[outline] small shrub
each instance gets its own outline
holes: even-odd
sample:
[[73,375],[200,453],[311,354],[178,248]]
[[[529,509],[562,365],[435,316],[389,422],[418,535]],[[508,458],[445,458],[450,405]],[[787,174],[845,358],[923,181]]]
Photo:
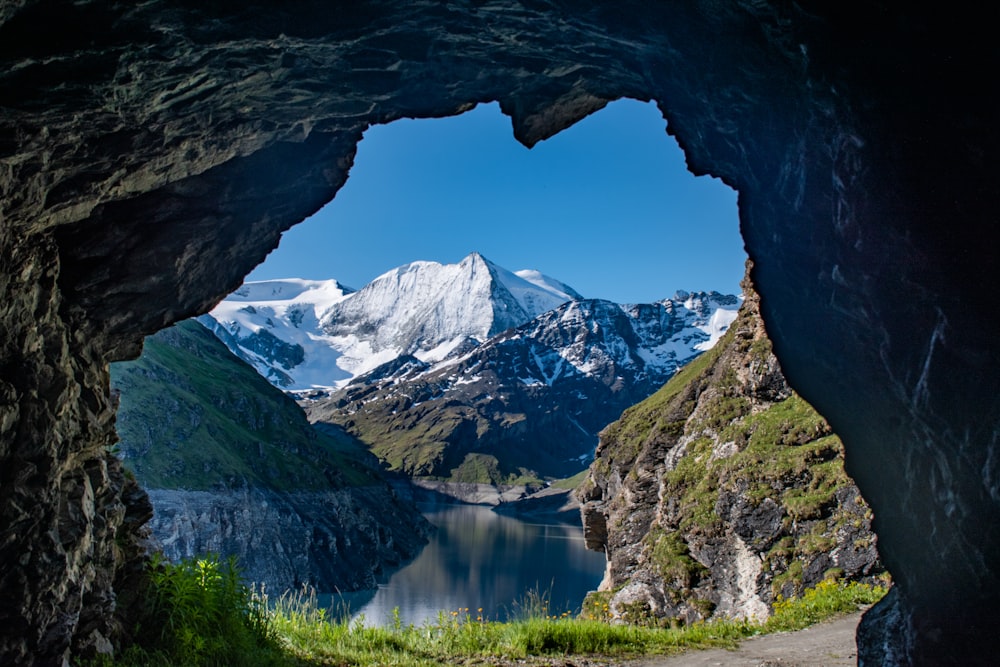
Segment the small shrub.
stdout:
[[134,665],[164,665],[179,666],[240,665],[257,666],[281,664],[277,640],[264,594],[249,587],[242,582],[234,557],[221,563],[216,555],[173,564],[155,556],[148,570],[148,593],[146,609],[136,622],[135,645],[128,647],[112,662],[103,662],[123,667]]

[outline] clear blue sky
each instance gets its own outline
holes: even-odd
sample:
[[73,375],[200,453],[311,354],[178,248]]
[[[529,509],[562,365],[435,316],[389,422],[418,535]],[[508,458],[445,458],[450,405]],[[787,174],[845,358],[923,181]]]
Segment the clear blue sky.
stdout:
[[328,206],[284,235],[280,245],[246,280],[292,277],[336,280],[357,289],[389,269],[418,259],[454,264],[474,250],[508,270],[532,268],[566,283],[585,296],[627,303],[649,302],[671,296],[679,289],[738,293],[745,256],[738,228],[735,193],[716,179],[691,176],[676,142],[665,133],[666,123],[654,105],[622,99],[529,150],[513,139],[510,121],[495,104],[483,105],[460,116],[443,119],[402,120],[366,131],[347,183]]

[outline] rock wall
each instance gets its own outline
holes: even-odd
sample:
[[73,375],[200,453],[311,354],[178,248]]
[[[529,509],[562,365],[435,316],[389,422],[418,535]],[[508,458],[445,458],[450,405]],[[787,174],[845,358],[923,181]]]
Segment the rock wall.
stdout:
[[281,233],[329,200],[346,179],[361,132],[372,123],[459,113],[479,101],[496,100],[512,118],[515,137],[530,146],[620,96],[657,100],[694,173],[712,173],[739,190],[741,225],[760,293],[762,315],[789,383],[824,414],[845,442],[847,467],[874,509],[881,556],[894,575],[897,593],[864,620],[858,654],[864,664],[977,664],[993,659],[989,632],[1000,606],[1000,455],[1000,344],[977,296],[995,292],[996,203],[1000,198],[997,83],[978,74],[997,66],[990,7],[734,0],[675,3],[536,0],[418,4],[392,0],[362,2],[108,3],[97,0],[21,0],[0,5],[0,283],[4,288],[2,334],[0,564],[4,597],[15,602],[0,638],[0,660],[43,663],[66,653],[84,618],[108,618],[110,566],[101,558],[120,512],[100,451],[112,437],[105,363],[136,354],[143,335],[212,306],[275,246]]
[[376,588],[378,576],[414,557],[425,542],[422,524],[415,529],[409,508],[401,507],[399,499],[386,487],[356,487],[339,491],[287,493],[256,489],[222,491],[149,490],[149,495],[156,511],[150,526],[164,554],[172,560],[212,553],[236,555],[246,580],[265,584],[272,597],[305,585],[324,593]]
[[766,619],[777,596],[794,597],[830,576],[852,580],[872,579],[881,572],[869,509],[843,470],[843,448],[827,422],[790,389],[771,350],[759,313],[759,299],[745,280],[746,299],[738,317],[716,346],[688,365],[655,395],[632,408],[602,432],[594,463],[578,492],[588,547],[605,553],[609,564],[599,590],[611,617],[633,621],[679,619],[688,623],[713,617]]
[[5,601],[0,607],[0,661],[4,664],[61,664],[73,652],[107,651],[120,635],[128,604],[116,604],[116,584],[132,583],[143,562],[147,533],[142,527],[152,513],[144,493],[126,479],[120,461],[107,451],[116,439],[107,372],[92,341],[67,327],[62,317],[57,248],[50,238],[18,239],[0,227],[0,349],[5,350],[0,362],[0,522],[0,585]]

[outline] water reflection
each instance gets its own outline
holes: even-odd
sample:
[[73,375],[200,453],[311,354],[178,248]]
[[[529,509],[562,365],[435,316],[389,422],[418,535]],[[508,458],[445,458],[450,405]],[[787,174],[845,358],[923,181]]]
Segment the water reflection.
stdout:
[[533,588],[549,593],[553,613],[578,610],[587,591],[596,589],[604,572],[605,560],[602,554],[586,550],[581,527],[562,524],[535,523],[496,514],[486,507],[458,505],[424,506],[424,514],[438,529],[429,543],[414,561],[391,576],[369,600],[370,593],[343,597],[355,616],[362,613],[368,626],[390,623],[393,609],[399,607],[402,622],[418,624],[437,619],[439,613],[468,608],[474,619],[481,607],[486,618],[502,620],[517,612],[517,603]]

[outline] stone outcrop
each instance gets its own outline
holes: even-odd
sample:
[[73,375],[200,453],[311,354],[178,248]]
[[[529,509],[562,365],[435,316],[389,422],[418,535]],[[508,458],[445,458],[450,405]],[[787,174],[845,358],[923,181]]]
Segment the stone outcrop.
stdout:
[[695,173],[712,173],[738,189],[742,227],[769,336],[791,386],[824,414],[846,445],[846,465],[875,512],[880,554],[895,578],[894,596],[865,617],[858,654],[863,664],[977,664],[993,659],[991,629],[1000,605],[1000,455],[1000,341],[978,298],[996,287],[996,203],[1000,197],[995,82],[978,74],[996,64],[991,7],[735,0],[689,3],[518,0],[416,4],[394,0],[364,2],[108,3],[95,0],[18,0],[0,5],[0,465],[0,585],[9,604],[0,626],[0,660],[9,663],[55,664],[93,633],[90,618],[110,633],[113,571],[121,565],[110,546],[121,525],[122,505],[104,449],[113,438],[106,363],[136,354],[143,335],[211,307],[277,244],[280,233],[329,201],[346,179],[361,132],[372,123],[459,113],[479,101],[499,100],[519,140],[529,146],[621,96],[657,101]]
[[325,492],[277,492],[265,489],[194,491],[176,489],[147,491],[156,510],[150,526],[165,556],[172,560],[212,553],[235,556],[247,581],[263,583],[272,596],[307,585],[321,592],[344,592],[376,588],[379,577],[417,555],[429,530],[419,516],[414,516],[386,486],[351,488]]
[[713,617],[766,619],[777,596],[795,597],[829,576],[851,580],[870,580],[881,572],[871,525],[872,513],[843,469],[843,448],[827,422],[789,388],[760,321],[758,297],[744,280],[746,299],[737,319],[715,347],[684,368],[655,395],[625,412],[621,419],[604,430],[587,478],[578,490],[588,547],[605,553],[609,563],[599,590],[613,618],[637,621],[680,619],[688,623]]

